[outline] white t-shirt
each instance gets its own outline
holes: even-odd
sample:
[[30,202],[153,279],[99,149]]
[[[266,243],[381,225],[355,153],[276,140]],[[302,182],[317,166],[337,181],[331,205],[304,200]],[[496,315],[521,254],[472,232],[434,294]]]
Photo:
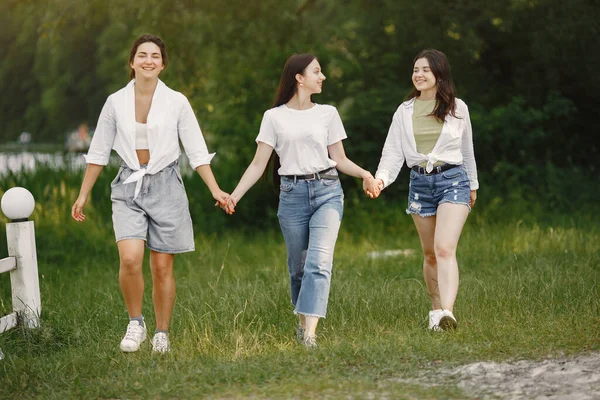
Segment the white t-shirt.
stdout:
[[305,110],[295,110],[283,105],[267,110],[264,114],[259,133],[256,140],[273,147],[280,159],[281,167],[278,171],[279,175],[299,175],[310,174],[336,166],[336,162],[329,158],[327,146],[347,138],[339,113],[335,107],[328,105],[315,104],[312,108]]

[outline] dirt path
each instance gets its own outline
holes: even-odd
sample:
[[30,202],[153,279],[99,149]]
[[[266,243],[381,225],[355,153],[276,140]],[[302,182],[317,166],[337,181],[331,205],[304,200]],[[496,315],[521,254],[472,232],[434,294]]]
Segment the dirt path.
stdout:
[[[454,381],[469,396],[480,399],[544,399],[583,400],[600,399],[600,354],[594,353],[569,358],[565,357],[534,362],[525,360],[505,363],[479,362],[462,366],[452,369],[436,371],[435,375],[438,382],[448,383]],[[431,384],[431,376],[424,377],[412,382],[424,385]]]

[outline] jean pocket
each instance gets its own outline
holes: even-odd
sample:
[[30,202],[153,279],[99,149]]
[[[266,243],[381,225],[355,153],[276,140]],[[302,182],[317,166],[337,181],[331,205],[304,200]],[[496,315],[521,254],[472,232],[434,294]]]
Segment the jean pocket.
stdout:
[[110,188],[114,187],[119,184],[121,174],[124,169],[124,167],[122,166],[120,166],[118,171],[115,177],[111,182],[110,186],[112,187]]
[[284,192],[288,192],[292,191],[294,184],[291,182],[282,182],[280,185],[280,191]]
[[180,170],[177,167],[172,170],[174,170],[176,179],[178,183],[181,187],[184,187],[184,185]]
[[340,183],[340,180],[338,179],[321,179],[322,183],[326,186],[334,186]]
[[455,178],[461,175],[463,171],[460,167],[456,167],[449,170],[442,172],[443,177],[449,179]]

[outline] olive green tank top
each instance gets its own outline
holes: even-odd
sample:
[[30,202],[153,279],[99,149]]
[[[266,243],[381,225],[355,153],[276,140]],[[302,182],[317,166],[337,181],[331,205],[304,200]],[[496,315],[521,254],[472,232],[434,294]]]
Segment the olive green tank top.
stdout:
[[[414,108],[412,117],[414,137],[415,137],[416,147],[417,152],[425,155],[430,153],[436,144],[442,131],[443,123],[441,123],[431,114],[436,104],[436,100],[421,100],[415,99],[414,104]],[[419,164],[422,168],[426,166],[426,161]],[[443,162],[437,162],[433,165],[436,166],[443,164]]]

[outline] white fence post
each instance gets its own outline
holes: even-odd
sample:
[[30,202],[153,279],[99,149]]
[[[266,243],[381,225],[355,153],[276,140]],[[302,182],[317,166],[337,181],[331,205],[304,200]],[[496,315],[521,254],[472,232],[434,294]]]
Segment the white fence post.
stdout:
[[35,206],[35,202],[30,192],[23,188],[17,187],[8,190],[2,197],[1,206],[3,212],[12,222],[6,224],[7,240],[9,257],[0,260],[0,273],[10,271],[13,313],[0,318],[0,333],[13,327],[20,321],[27,328],[39,328],[41,307],[34,225],[33,221],[27,221]]

